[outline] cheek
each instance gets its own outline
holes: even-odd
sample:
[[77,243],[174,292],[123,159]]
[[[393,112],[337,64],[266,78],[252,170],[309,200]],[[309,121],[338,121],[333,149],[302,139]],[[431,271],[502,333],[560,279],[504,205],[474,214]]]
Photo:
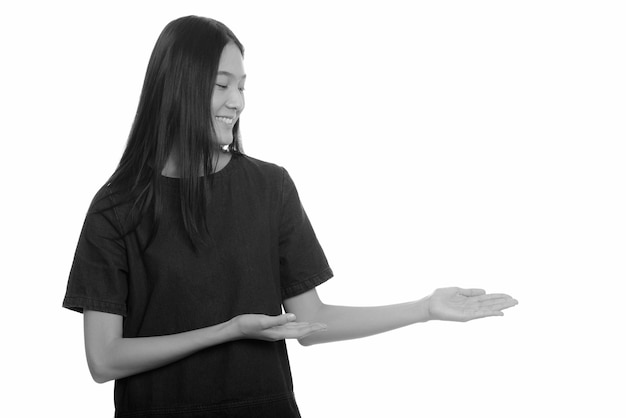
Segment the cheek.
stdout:
[[214,118],[216,116],[219,109],[219,106],[214,102],[212,102],[211,105],[211,114]]
[[216,115],[218,111],[222,106],[224,102],[223,98],[221,96],[220,92],[216,90],[216,91],[213,92],[213,96],[211,102],[211,111],[214,117]]

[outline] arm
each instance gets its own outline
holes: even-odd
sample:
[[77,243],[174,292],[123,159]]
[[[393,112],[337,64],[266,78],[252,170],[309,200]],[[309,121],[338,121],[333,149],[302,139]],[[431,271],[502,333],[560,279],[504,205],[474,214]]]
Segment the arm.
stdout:
[[296,322],[294,314],[274,316],[251,314],[240,315],[226,322],[200,329],[181,333],[162,336],[137,338],[122,338],[123,316],[101,312],[84,310],[84,324],[85,346],[89,368],[94,380],[99,383],[121,378],[154,369],[184,358],[200,350],[219,344],[239,339],[248,338],[272,341],[288,338],[301,338],[323,328],[320,324]]
[[372,307],[352,307],[328,305],[322,303],[315,289],[284,301],[285,311],[294,313],[302,320],[327,324],[326,332],[308,335],[298,340],[303,345],[307,345],[365,337],[403,327],[411,324],[433,320],[465,321],[490,316],[503,316],[502,310],[517,304],[509,295],[495,294],[486,295],[483,290],[475,289],[446,288],[436,290],[433,294],[417,301],[392,305]]
[[328,305],[322,303],[315,289],[284,301],[285,312],[294,312],[298,317],[313,319],[327,325],[326,331],[315,336],[299,339],[300,344],[307,346],[315,344],[366,337],[395,329],[419,322],[424,322],[429,320],[427,305],[424,299],[418,301],[385,306],[367,307],[355,307]]

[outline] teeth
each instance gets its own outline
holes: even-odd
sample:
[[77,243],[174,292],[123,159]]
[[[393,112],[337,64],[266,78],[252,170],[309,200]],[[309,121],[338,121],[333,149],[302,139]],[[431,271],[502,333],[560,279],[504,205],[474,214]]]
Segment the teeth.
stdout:
[[233,118],[221,117],[216,117],[217,120],[223,123],[230,125],[233,123]]

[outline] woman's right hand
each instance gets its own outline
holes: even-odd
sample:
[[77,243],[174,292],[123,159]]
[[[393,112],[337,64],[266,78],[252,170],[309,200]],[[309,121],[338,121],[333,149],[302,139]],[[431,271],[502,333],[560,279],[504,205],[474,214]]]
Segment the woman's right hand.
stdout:
[[247,314],[237,316],[228,321],[211,326],[174,334],[145,337],[123,338],[123,319],[121,315],[84,310],[85,345],[89,367],[95,381],[101,383],[122,378],[161,367],[186,357],[200,350],[237,339],[248,338],[269,341],[275,341],[287,338],[301,338],[315,332],[325,329],[325,325],[316,323],[295,322],[295,314],[272,316],[257,314]]
[[240,339],[255,339],[272,342],[285,339],[299,339],[307,336],[313,333],[326,330],[326,325],[319,323],[297,322],[295,315],[291,313],[275,316],[271,316],[260,314],[243,314],[233,318],[233,324]]

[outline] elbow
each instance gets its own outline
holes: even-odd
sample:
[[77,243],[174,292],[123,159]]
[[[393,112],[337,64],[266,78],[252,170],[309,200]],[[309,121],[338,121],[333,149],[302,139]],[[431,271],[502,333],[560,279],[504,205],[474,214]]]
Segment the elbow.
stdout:
[[92,378],[95,382],[100,384],[105,383],[114,379],[108,368],[101,359],[97,359],[88,356],[88,365],[90,373]]
[[302,346],[306,347],[311,346],[322,342],[317,339],[316,339],[314,335],[310,335],[305,337],[298,339],[299,344]]
[[103,375],[97,374],[93,372],[92,371],[91,375],[94,381],[99,384],[105,383],[111,380],[112,379],[108,379]]
[[106,374],[101,372],[101,371],[90,366],[89,369],[92,378],[95,382],[100,384],[105,383],[111,379],[106,378]]
[[313,345],[310,341],[305,338],[302,338],[298,340],[298,341],[301,346],[307,347]]
[[101,369],[93,367],[90,366],[89,368],[91,376],[94,381],[99,384],[105,383],[114,379],[111,374]]

